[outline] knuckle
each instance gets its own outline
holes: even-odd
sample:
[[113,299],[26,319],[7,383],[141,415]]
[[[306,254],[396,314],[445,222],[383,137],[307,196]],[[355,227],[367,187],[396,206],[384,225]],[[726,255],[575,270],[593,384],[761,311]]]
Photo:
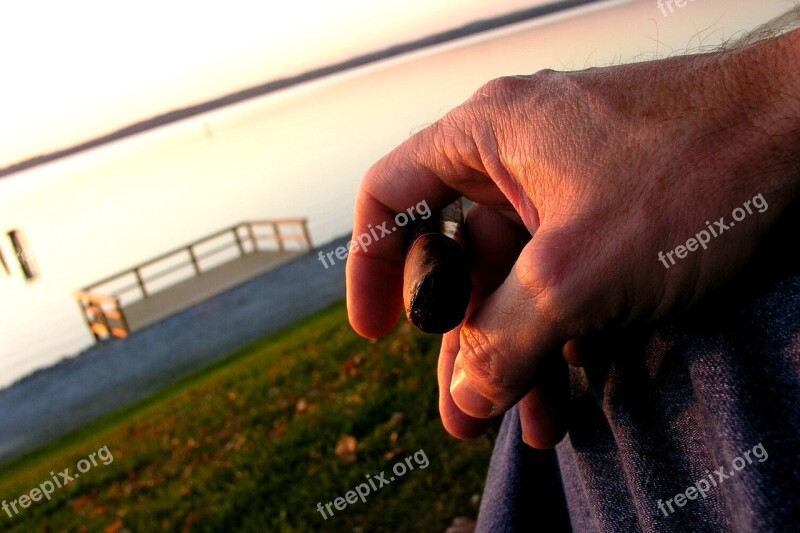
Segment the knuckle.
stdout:
[[551,247],[545,243],[545,235],[541,235],[538,252],[530,254],[526,260],[518,262],[517,271],[518,280],[523,290],[530,298],[530,305],[540,319],[547,323],[555,325],[572,323],[574,318],[580,314],[581,304],[580,297],[570,288],[573,281],[571,270],[574,266],[567,253],[558,245]]
[[529,78],[524,76],[505,76],[491,80],[483,85],[474,95],[473,99],[480,99],[505,100],[521,92],[529,84]]
[[495,78],[486,83],[475,93],[474,98],[479,99],[490,99],[506,101],[521,95],[527,95],[531,93],[544,92],[549,88],[560,87],[569,83],[571,78],[568,73],[547,69],[543,69],[531,75],[514,75]]
[[535,258],[531,257],[526,261],[518,263],[517,273],[520,284],[537,302],[541,302],[543,298],[547,297],[548,299],[558,295],[561,284],[562,276],[560,270],[557,266],[557,260],[553,250],[548,250],[547,254],[536,254]]
[[[443,117],[432,126],[432,134],[428,145],[431,150],[442,158],[440,162],[460,161],[476,167],[481,165],[482,152],[480,148],[486,142],[483,136],[483,131],[490,128],[489,121],[482,117],[477,110],[469,106],[463,106],[452,111]],[[449,184],[455,188],[467,186],[475,180],[469,175],[464,175],[454,169],[449,178]]]
[[464,127],[461,121],[451,113],[449,113],[437,121],[433,126],[433,134],[432,138],[434,143],[441,145],[437,148],[442,152],[446,152],[443,146],[450,146],[458,144],[460,139],[464,137]]
[[465,324],[460,334],[460,349],[462,366],[470,377],[478,381],[489,390],[483,391],[495,395],[504,390],[505,386],[503,376],[498,370],[498,364],[502,356],[497,349],[495,343],[482,331]]

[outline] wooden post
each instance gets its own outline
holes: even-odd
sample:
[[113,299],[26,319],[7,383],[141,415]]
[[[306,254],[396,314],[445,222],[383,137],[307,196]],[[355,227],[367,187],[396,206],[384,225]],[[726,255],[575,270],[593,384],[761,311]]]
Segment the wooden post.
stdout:
[[127,337],[130,333],[130,329],[124,312],[120,304],[119,298],[114,298],[116,309],[119,314],[119,321],[122,329],[125,333]]
[[140,270],[138,267],[134,269],[134,273],[136,277],[138,284],[143,296],[143,298],[147,298],[149,296],[146,289],[145,284],[140,272]]
[[279,249],[280,253],[285,251],[283,242],[278,223],[273,221],[271,224],[272,225],[276,240],[278,244]]
[[240,257],[244,256],[246,254],[245,253],[241,238],[238,231],[238,226],[234,226],[232,229],[235,239],[238,248],[240,253]]
[[189,253],[191,261],[195,271],[196,275],[200,275],[201,271],[199,267],[198,261],[193,249],[193,246],[188,246],[187,249]]
[[109,322],[101,303],[94,302],[90,305],[90,309],[95,310],[99,319],[100,324],[103,326],[110,336],[112,335],[112,330]]
[[88,310],[82,297],[77,298],[81,311],[81,312],[86,323],[89,329],[92,333],[94,337],[96,342],[101,340],[98,334],[94,330],[92,326],[92,322],[89,315]]
[[253,253],[258,251],[258,244],[253,227],[252,221],[247,223],[248,232],[252,245],[253,249]]
[[308,230],[307,221],[308,220],[304,219],[300,222],[302,223],[303,234],[305,238],[308,249],[308,250],[312,250],[313,248],[312,242],[310,236],[310,234]]

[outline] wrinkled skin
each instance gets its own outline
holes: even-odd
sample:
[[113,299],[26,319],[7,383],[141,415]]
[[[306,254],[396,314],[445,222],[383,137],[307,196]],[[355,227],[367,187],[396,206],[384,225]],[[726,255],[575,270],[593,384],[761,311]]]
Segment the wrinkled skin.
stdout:
[[[544,71],[533,75],[497,79],[484,86],[472,98],[377,162],[364,177],[357,197],[354,235],[425,199],[434,210],[462,195],[476,203],[466,219],[473,256],[473,293],[468,317],[460,327],[444,336],[439,360],[440,410],[444,426],[454,437],[471,438],[483,433],[492,419],[519,402],[525,442],[541,449],[557,444],[568,428],[564,412],[568,397],[567,362],[579,364],[592,355],[585,339],[626,326],[651,323],[687,309],[743,268],[783,214],[797,206],[800,161],[800,32],[738,50],[571,73]],[[373,338],[390,333],[402,311],[403,233],[399,231],[374,244],[367,252],[351,253],[347,266],[348,307],[351,324],[360,335]],[[670,251],[707,226],[760,193],[770,208],[753,214],[666,270],[657,253]]]

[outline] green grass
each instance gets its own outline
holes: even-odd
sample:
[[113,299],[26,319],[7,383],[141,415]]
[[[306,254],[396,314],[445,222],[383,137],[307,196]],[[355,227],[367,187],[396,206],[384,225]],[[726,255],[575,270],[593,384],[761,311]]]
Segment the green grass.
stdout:
[[[403,322],[389,337],[373,343],[357,337],[348,326],[344,304],[338,304],[286,330],[264,338],[145,401],[104,418],[0,470],[0,500],[13,500],[67,467],[74,474],[78,460],[107,445],[115,460],[109,465],[99,464],[65,487],[55,491],[51,501],[39,501],[12,518],[0,510],[0,529],[7,531],[104,531],[108,532],[195,531],[410,531],[443,532],[454,517],[477,514],[470,497],[481,492],[491,446],[485,438],[465,444],[446,435],[438,418],[435,368],[439,338],[420,334]],[[417,468],[325,520],[316,509],[317,502],[328,503],[383,470],[389,480],[392,466],[422,448],[430,463],[426,469]],[[357,445],[354,462],[335,454],[336,443],[344,434],[356,438]]]

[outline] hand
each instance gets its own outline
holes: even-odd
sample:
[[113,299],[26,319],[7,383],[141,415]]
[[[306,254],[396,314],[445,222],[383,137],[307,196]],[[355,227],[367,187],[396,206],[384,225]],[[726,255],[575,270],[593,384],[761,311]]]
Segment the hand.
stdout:
[[[482,433],[492,419],[519,402],[525,442],[536,447],[554,446],[565,434],[568,387],[564,348],[573,360],[581,359],[570,341],[618,327],[655,321],[691,305],[743,267],[780,215],[795,203],[800,162],[800,46],[800,33],[795,33],[735,51],[570,73],[547,72],[495,80],[433,125],[413,136],[368,170],[356,201],[354,236],[424,200],[435,210],[462,195],[476,203],[467,217],[474,289],[467,319],[458,329],[444,335],[439,361],[440,411],[445,428],[452,434],[465,439]],[[353,251],[346,266],[350,322],[359,334],[376,338],[390,332],[402,310],[403,230],[399,230],[373,244],[368,252]],[[692,251],[687,241],[713,229],[716,235]],[[732,211],[747,207],[748,214],[733,225]]]

